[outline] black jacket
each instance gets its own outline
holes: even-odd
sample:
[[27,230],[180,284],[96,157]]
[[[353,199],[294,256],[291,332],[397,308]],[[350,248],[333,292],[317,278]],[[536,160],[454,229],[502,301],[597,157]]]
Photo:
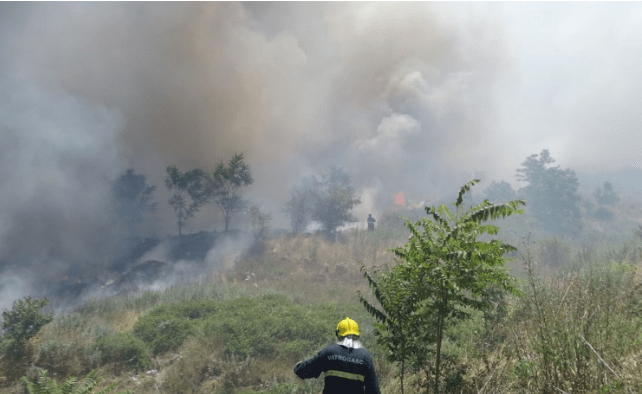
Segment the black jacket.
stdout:
[[328,346],[319,352],[315,357],[297,364],[294,369],[295,374],[303,379],[312,378],[317,378],[322,372],[326,372],[323,394],[376,394],[380,393],[372,359],[369,353],[364,348],[351,348],[336,344]]

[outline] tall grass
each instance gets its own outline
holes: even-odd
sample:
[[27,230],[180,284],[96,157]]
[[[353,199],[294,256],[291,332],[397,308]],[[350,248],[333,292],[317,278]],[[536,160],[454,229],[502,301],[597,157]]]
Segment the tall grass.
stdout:
[[535,275],[535,262],[531,252],[527,247],[521,257],[528,275],[525,297],[518,301],[510,327],[509,348],[514,367],[515,387],[525,393],[558,392],[610,392],[616,389],[626,392],[640,392],[642,381],[640,375],[633,374],[624,365],[642,351],[642,286],[638,279],[640,267],[627,262],[593,263],[564,274],[543,279]]

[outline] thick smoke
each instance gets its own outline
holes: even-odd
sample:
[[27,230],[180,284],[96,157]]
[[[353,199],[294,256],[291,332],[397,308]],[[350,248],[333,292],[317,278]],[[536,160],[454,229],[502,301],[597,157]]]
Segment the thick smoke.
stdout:
[[[256,180],[246,193],[274,215],[276,226],[288,226],[280,211],[291,187],[305,176],[326,171],[332,165],[345,166],[364,202],[354,212],[360,218],[383,211],[401,191],[409,201],[429,200],[448,194],[481,170],[490,180],[514,180],[515,170],[526,157],[548,147],[564,168],[575,164],[591,172],[641,167],[635,148],[642,120],[639,115],[641,73],[636,69],[642,46],[627,39],[640,35],[639,5],[591,6],[584,17],[576,5],[530,5],[430,3],[287,3],[127,3],[53,3],[0,3],[0,261],[4,267],[0,291],[21,296],[31,284],[55,280],[70,271],[98,273],[110,265],[124,237],[112,219],[111,183],[130,166],[156,186],[157,221],[145,231],[162,237],[177,232],[163,181],[166,167],[212,169],[220,160],[227,161],[235,152],[244,153]],[[221,230],[220,214],[210,205],[186,225],[187,232]],[[29,267],[38,274],[28,279],[19,269]],[[622,155],[609,153],[624,145],[631,148]]]

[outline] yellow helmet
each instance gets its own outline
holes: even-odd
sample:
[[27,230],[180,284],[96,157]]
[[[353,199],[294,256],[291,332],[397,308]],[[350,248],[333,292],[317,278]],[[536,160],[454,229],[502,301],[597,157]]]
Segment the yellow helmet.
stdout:
[[336,335],[342,337],[352,334],[353,335],[359,336],[359,328],[357,322],[349,318],[347,318],[339,322],[337,326]]

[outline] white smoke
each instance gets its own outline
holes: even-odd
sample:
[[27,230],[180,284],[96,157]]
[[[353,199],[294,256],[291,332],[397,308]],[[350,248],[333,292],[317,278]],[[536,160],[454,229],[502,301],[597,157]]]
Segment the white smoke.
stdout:
[[[343,3],[222,3],[0,3],[0,268],[21,263],[39,272],[41,281],[52,281],[70,269],[87,276],[110,264],[122,236],[111,219],[110,185],[128,166],[147,176],[150,184],[157,186],[157,227],[147,230],[159,235],[175,233],[175,215],[167,203],[170,194],[164,187],[165,167],[175,165],[183,171],[197,167],[209,170],[236,152],[244,153],[256,183],[242,192],[274,214],[273,225],[286,227],[289,220],[280,213],[290,187],[306,175],[324,173],[332,164],[345,167],[364,203],[354,211],[361,219],[384,208],[400,190],[410,203],[451,195],[476,172],[485,171],[489,180],[514,180],[515,171],[527,156],[548,148],[563,168],[576,165],[588,171],[639,170],[641,75],[637,62],[642,52],[640,42],[629,38],[640,36],[639,3],[596,4],[371,2]],[[185,225],[186,232],[221,229],[221,215],[214,206],[205,207]]]
[[[113,255],[121,239],[110,218],[110,183],[122,168],[116,144],[116,136],[123,126],[124,120],[120,111],[93,104],[85,99],[72,96],[60,88],[47,90],[33,83],[27,73],[0,76],[0,117],[0,173],[0,263],[29,267],[34,274],[28,277],[39,282],[60,280],[70,268],[80,277],[105,265]],[[11,287],[16,294],[28,294],[36,284],[21,280],[13,283]],[[97,266],[85,265],[92,260]],[[24,286],[20,292],[15,286]],[[1,272],[3,277],[9,273]]]

